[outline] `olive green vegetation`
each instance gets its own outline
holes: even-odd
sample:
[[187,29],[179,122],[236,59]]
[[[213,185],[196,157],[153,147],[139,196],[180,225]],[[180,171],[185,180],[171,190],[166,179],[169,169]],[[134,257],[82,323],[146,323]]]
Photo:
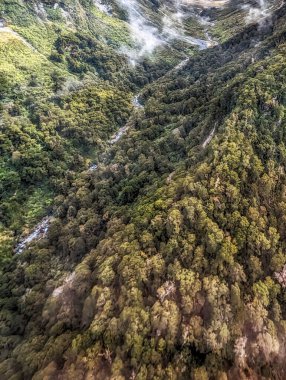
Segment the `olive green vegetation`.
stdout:
[[[56,194],[53,218],[47,236],[4,265],[0,289],[1,311],[1,379],[195,379],[282,379],[286,377],[284,356],[286,331],[285,282],[281,279],[286,261],[285,177],[286,151],[286,6],[273,15],[271,26],[251,26],[219,46],[200,52],[181,69],[172,71],[144,87],[141,98],[145,108],[135,112],[129,121],[130,129],[119,143],[110,148],[105,160],[99,160],[99,170],[72,175],[84,165],[85,150],[96,149],[99,153],[115,125],[123,125],[128,117],[129,97],[122,93],[113,69],[121,58],[116,56],[112,67],[94,63],[93,55],[87,55],[88,45],[97,43],[73,34],[59,36],[54,47],[63,61],[61,68],[76,76],[95,69],[101,79],[98,85],[82,79],[74,91],[64,91],[58,80],[51,79],[51,85],[61,88],[45,102],[41,98],[5,100],[3,110],[7,128],[4,140],[6,187],[4,203],[8,209],[19,192],[23,198],[23,184],[34,190],[29,201],[39,213],[37,202],[44,190],[35,190],[36,185],[45,181],[48,173]],[[19,215],[5,212],[7,226],[18,222]],[[81,61],[77,60],[66,46],[79,46]],[[11,239],[9,235],[2,236],[3,245],[8,250]],[[142,84],[151,81],[140,67]],[[136,86],[131,73],[127,81],[129,87]],[[8,94],[11,89],[4,79],[2,86]]]
[[[70,58],[73,41],[82,38],[75,29],[65,25],[63,18],[56,22],[39,20],[39,16],[33,10],[37,3],[24,4],[20,2],[1,1],[0,11],[5,17],[7,25],[14,29],[0,33],[0,89],[1,109],[0,152],[1,204],[0,209],[1,223],[0,228],[5,244],[1,244],[0,255],[2,259],[11,256],[15,238],[27,228],[31,228],[39,218],[47,212],[47,206],[56,192],[62,191],[64,182],[74,175],[75,171],[86,166],[86,158],[95,156],[97,151],[104,146],[104,141],[119,127],[124,124],[129,115],[131,94],[129,86],[106,83],[104,76],[111,78],[116,68],[118,54],[98,39],[86,28],[80,28],[81,32],[91,47],[97,50],[90,56],[89,70],[79,70],[80,63],[76,63],[76,57]],[[103,59],[110,61],[110,66],[102,70],[99,65]],[[61,58],[60,63],[55,55],[61,47]],[[117,39],[121,35],[119,26]],[[66,41],[63,47],[60,41]],[[112,26],[109,30],[112,36]]]
[[[93,68],[93,73],[77,76],[76,63],[67,56],[66,68],[56,66],[53,62],[33,51],[19,39],[8,33],[0,33],[0,54],[5,62],[1,67],[1,95],[2,99],[1,114],[2,114],[0,142],[1,150],[1,220],[4,226],[16,231],[21,231],[25,217],[25,203],[36,189],[45,185],[49,191],[62,191],[63,183],[59,185],[60,179],[65,176],[67,170],[74,171],[85,166],[85,157],[94,156],[94,152],[103,147],[103,143],[115,130],[126,122],[131,106],[131,90],[104,82],[103,76],[112,76],[113,69],[111,57],[110,71],[107,67],[102,72],[97,64],[98,53],[94,53],[90,64]],[[66,38],[66,48],[72,44],[71,39]]]
[[[13,247],[18,237],[33,227],[40,217],[49,211],[54,197],[58,194],[65,194],[71,180],[79,172],[85,169],[90,161],[99,157],[106,148],[106,142],[115,131],[127,122],[132,106],[131,101],[132,93],[147,83],[161,76],[181,58],[182,54],[173,50],[171,56],[163,49],[156,60],[147,58],[142,64],[133,69],[127,63],[127,58],[119,54],[119,46],[131,44],[126,23],[115,17],[110,17],[98,11],[92,2],[81,2],[67,1],[60,4],[66,13],[54,8],[55,2],[48,2],[43,6],[36,2],[2,1],[0,7],[0,14],[4,16],[8,29],[0,32],[0,110],[1,114],[0,135],[0,195],[1,199],[0,212],[0,233],[6,243],[0,246],[0,263],[13,255]],[[38,207],[31,208],[34,203]],[[41,191],[40,198],[37,191]]]

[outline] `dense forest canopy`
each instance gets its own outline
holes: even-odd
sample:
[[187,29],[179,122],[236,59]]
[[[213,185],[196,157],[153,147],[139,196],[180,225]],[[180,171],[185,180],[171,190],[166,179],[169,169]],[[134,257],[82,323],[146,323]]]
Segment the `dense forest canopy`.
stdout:
[[0,5],[0,150],[0,379],[132,380],[171,379],[217,380],[236,379],[286,379],[285,353],[286,347],[286,172],[286,7],[282,2],[252,1],[201,2],[145,1],[92,1],[88,0],[38,1],[3,0]]

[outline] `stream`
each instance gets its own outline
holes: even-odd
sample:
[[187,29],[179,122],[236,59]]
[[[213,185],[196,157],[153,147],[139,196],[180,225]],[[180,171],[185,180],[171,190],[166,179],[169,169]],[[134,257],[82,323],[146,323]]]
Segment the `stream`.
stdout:
[[[51,217],[46,216],[42,221],[37,224],[29,234],[21,239],[18,243],[15,248],[15,253],[18,254],[22,253],[32,242],[37,241],[46,236],[50,223]],[[111,138],[108,142],[109,146],[116,144],[128,130],[130,126],[128,122],[124,126],[119,129]],[[188,36],[181,36],[185,41],[199,46],[200,49],[206,49],[211,45],[211,41],[207,41],[193,38]],[[18,38],[24,43],[32,49],[35,50],[29,43],[16,32],[0,23],[0,32],[7,32],[12,34]],[[134,108],[140,110],[144,109],[144,105],[140,101],[140,95],[136,94],[132,100],[132,104]],[[184,58],[178,65],[174,67],[171,71],[176,71],[184,67],[188,62],[190,58]],[[205,148],[209,143],[214,135],[215,129],[213,129],[207,139],[203,142],[202,147]],[[88,167],[88,172],[93,172],[97,170],[100,162],[94,162]],[[102,163],[105,161],[103,157]]]
[[17,245],[15,249],[15,253],[18,254],[22,253],[31,242],[36,241],[44,237],[46,234],[48,230],[50,222],[51,217],[47,216],[45,217],[44,217],[40,223],[36,225],[36,226],[31,233],[20,241]]
[[[48,231],[51,219],[51,216],[46,216],[34,227],[31,233],[26,236],[22,238],[16,246],[14,250],[16,254],[21,254],[31,243],[39,240],[45,237]],[[118,142],[125,133],[126,133],[130,126],[127,122],[124,126],[119,129],[111,138],[108,142],[109,145],[112,145]],[[134,96],[132,100],[132,104],[135,109],[143,109],[144,107],[139,100],[139,94]],[[94,172],[98,167],[98,163],[92,163],[88,169],[88,172]]]
[[[29,234],[21,239],[16,246],[14,250],[16,254],[21,254],[32,242],[37,241],[45,237],[48,231],[51,219],[51,216],[46,216],[37,224]],[[108,145],[113,145],[117,143],[128,130],[131,125],[127,122],[124,126],[119,129],[111,138],[108,142]],[[133,97],[132,102],[134,109],[144,109],[144,105],[140,101],[140,95],[138,94]],[[171,71],[176,71],[184,67],[188,62],[190,58],[184,58],[178,65],[174,67]],[[203,143],[202,146],[204,148],[208,145],[212,138],[215,131],[215,127]],[[97,170],[100,162],[94,162],[87,168],[88,172],[93,172]],[[104,158],[100,161],[104,164]]]
[[[48,231],[51,219],[51,216],[46,216],[37,224],[29,234],[21,239],[16,246],[14,250],[16,254],[21,254],[32,242],[37,241],[45,237]],[[126,134],[131,125],[127,122],[124,126],[119,129],[110,139],[107,144],[111,146],[115,144]],[[140,101],[140,95],[136,94],[132,100],[132,104],[135,110],[137,109],[140,110],[144,109],[144,105]],[[174,67],[171,71],[176,71],[184,67],[188,62],[190,58],[184,58],[178,65]],[[215,127],[203,143],[202,146],[204,148],[208,145],[212,138],[215,131]],[[97,170],[100,162],[94,162],[87,168],[88,172],[93,172]],[[103,158],[101,161],[103,164],[106,160]],[[0,29],[7,29],[0,26]]]
[[207,147],[207,146],[211,141],[214,135],[215,131],[215,126],[211,131],[210,133],[205,140],[202,145],[202,147],[203,149]]
[[141,109],[145,107],[140,103],[139,96],[139,94],[138,94],[134,96],[132,100],[132,105],[136,108],[141,108]]

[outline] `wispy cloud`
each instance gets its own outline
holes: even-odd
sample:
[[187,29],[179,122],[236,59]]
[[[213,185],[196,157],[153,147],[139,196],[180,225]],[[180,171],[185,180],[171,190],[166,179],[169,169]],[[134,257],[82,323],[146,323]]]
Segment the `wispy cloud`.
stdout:
[[[134,42],[134,48],[129,48],[125,47],[120,50],[128,56],[131,64],[136,64],[137,61],[153,52],[157,47],[167,45],[176,40],[182,41],[191,45],[195,45],[202,49],[208,47],[208,41],[206,41],[191,37],[186,35],[184,30],[183,23],[184,18],[188,16],[189,12],[186,9],[182,10],[182,5],[184,0],[174,0],[171,4],[171,10],[167,11],[167,7],[162,7],[159,12],[161,19],[161,26],[159,27],[152,22],[144,12],[136,0],[116,0],[120,7],[125,10],[128,16],[128,21],[130,29],[130,33]],[[215,2],[218,3],[224,3],[224,1]]]
[[246,22],[247,24],[260,22],[270,15],[269,6],[268,1],[264,0],[258,0],[256,6],[247,5],[242,7],[247,10]]
[[134,49],[128,48],[126,47],[122,49],[125,54],[129,56],[131,64],[135,64],[137,60],[148,54],[152,53],[158,46],[162,45],[163,41],[160,36],[158,28],[152,25],[146,18],[141,11],[138,4],[136,0],[117,0],[117,2],[121,8],[125,10],[128,16],[128,21],[130,29],[130,33],[133,39],[135,45]]

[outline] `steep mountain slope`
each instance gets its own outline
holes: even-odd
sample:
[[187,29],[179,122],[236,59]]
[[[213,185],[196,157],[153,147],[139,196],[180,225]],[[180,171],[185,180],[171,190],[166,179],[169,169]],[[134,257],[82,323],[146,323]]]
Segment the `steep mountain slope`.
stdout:
[[13,255],[13,247],[20,234],[27,233],[47,211],[48,205],[52,203],[55,194],[61,193],[75,173],[86,168],[98,153],[105,149],[105,141],[109,139],[113,132],[124,124],[132,107],[131,102],[132,93],[139,87],[157,78],[178,62],[186,53],[165,45],[156,49],[158,57],[153,60],[144,55],[136,67],[132,67],[129,63],[131,53],[142,49],[141,44],[137,49],[130,34],[128,22],[123,20],[122,10],[114,5],[112,17],[102,5],[89,1],[68,1],[26,2],[18,1],[1,1],[0,10],[2,17],[0,21],[0,93],[1,103],[0,176],[1,180],[0,191],[1,202],[0,209],[0,263]]
[[1,65],[0,72],[1,128],[0,148],[1,154],[0,176],[1,180],[0,231],[0,261],[4,261],[12,255],[15,242],[19,236],[34,226],[41,216],[47,213],[47,206],[52,203],[55,194],[62,193],[75,173],[87,167],[97,154],[105,149],[105,143],[117,129],[125,124],[132,106],[131,101],[132,93],[139,87],[164,73],[181,58],[182,54],[174,52],[161,63],[155,64],[148,60],[134,68],[128,64],[128,57],[119,51],[122,46],[131,46],[132,42],[127,23],[102,12],[91,2],[68,1],[59,3],[53,2],[39,2],[5,1],[0,3],[0,11],[3,17],[0,22],[0,51]]
[[[95,159],[96,166],[76,176],[70,176],[56,199],[47,236],[29,247],[7,264],[1,278],[1,357],[0,374],[3,379],[213,379],[283,379],[286,375],[284,358],[285,344],[285,178],[286,36],[286,9],[284,5],[266,22],[249,26],[222,44],[202,51],[155,79],[142,90],[120,140],[114,138]],[[94,95],[85,87],[75,93],[76,103],[80,93],[88,91],[88,105]],[[84,102],[79,108],[87,112],[86,119],[91,120],[87,106]],[[119,92],[118,109],[125,108]],[[68,94],[68,102],[73,102],[72,96]]]
[[[75,171],[85,167],[94,150],[119,127],[126,121],[130,107],[131,89],[124,86],[106,82],[105,77],[111,78],[115,70],[127,61],[116,53],[113,47],[101,42],[83,26],[86,19],[81,22],[74,16],[81,34],[55,12],[53,13],[36,2],[4,1],[0,6],[3,17],[0,27],[0,44],[1,66],[0,70],[1,126],[1,167],[0,171],[1,185],[0,228],[1,260],[10,255],[17,236],[26,229],[33,226],[46,211],[45,207],[51,203],[54,193],[61,191],[67,181],[67,170],[71,178]],[[96,51],[89,55],[92,62],[88,65],[68,49],[78,42],[80,37],[85,49],[93,47]],[[128,38],[127,28],[121,23],[114,25],[107,20],[109,34],[116,45],[114,34],[116,29],[117,38],[124,40]],[[102,60],[108,58],[109,64],[102,69]],[[95,29],[99,31],[99,21]]]

